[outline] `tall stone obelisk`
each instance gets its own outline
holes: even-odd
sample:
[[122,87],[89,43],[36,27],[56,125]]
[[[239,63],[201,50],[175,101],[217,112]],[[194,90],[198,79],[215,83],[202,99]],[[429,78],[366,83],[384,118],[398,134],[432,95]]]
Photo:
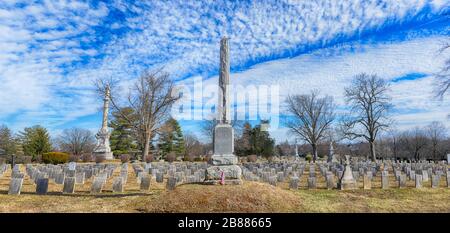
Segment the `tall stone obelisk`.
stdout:
[[214,153],[211,159],[210,164],[213,166],[208,167],[206,172],[205,183],[212,184],[242,184],[241,176],[242,172],[241,168],[237,165],[238,161],[237,156],[234,155],[234,132],[230,122],[230,106],[229,99],[230,79],[229,75],[230,69],[229,55],[228,38],[225,37],[220,40],[220,62],[218,104],[218,117],[218,124],[215,126],[213,139]]
[[218,117],[219,123],[224,124],[229,124],[230,113],[229,108],[230,107],[228,102],[229,96],[230,80],[229,73],[230,69],[229,52],[228,39],[225,37],[220,40],[220,64],[219,77],[218,108]]
[[97,144],[93,152],[94,156],[102,156],[107,160],[112,160],[113,158],[113,154],[111,151],[109,140],[110,136],[110,132],[109,132],[107,124],[108,120],[108,114],[110,95],[110,91],[109,87],[107,87],[105,93],[103,111],[102,127],[96,135],[97,140]]

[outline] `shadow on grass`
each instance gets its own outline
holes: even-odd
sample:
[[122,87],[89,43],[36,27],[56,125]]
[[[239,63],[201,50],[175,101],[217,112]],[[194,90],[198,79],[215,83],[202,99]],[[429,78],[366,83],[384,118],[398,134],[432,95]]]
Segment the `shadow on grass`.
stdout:
[[[147,193],[142,192],[122,193],[114,193],[111,191],[103,191],[102,193],[96,194],[92,194],[88,191],[78,191],[75,193],[71,194],[59,192],[48,192],[47,194],[43,195],[36,194],[35,192],[21,192],[21,194],[31,195],[42,196],[57,196],[78,197],[85,197],[104,198],[106,197],[111,198],[129,197],[134,196],[151,196],[155,194],[153,192]],[[0,194],[4,194],[8,195],[8,191],[0,191]]]

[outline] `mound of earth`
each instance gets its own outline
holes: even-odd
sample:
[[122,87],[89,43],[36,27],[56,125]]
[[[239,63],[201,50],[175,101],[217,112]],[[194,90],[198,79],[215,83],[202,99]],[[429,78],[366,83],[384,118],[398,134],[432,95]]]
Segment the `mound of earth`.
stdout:
[[139,211],[148,212],[294,212],[300,208],[300,199],[298,195],[288,190],[284,190],[267,184],[252,182],[244,182],[244,185],[227,185],[223,186],[217,185],[213,186],[197,185],[186,185],[178,186],[174,191],[164,191],[154,199],[149,202],[142,203]]

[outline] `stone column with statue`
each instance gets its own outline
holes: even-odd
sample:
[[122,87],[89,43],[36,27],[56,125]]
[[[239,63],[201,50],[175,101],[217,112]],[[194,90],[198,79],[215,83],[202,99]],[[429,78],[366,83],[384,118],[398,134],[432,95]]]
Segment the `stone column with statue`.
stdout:
[[108,122],[108,115],[110,95],[110,90],[108,86],[105,91],[104,103],[103,110],[102,127],[101,128],[96,135],[97,142],[96,146],[93,151],[93,155],[96,157],[102,156],[103,157],[107,160],[112,160],[113,158],[113,154],[111,150],[109,141],[110,135],[107,124]]

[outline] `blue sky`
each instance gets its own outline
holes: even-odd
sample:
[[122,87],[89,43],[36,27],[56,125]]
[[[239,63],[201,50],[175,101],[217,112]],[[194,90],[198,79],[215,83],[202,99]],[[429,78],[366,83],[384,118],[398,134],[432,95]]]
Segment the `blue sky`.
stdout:
[[[343,90],[353,76],[361,72],[375,73],[391,82],[394,109],[391,115],[399,129],[425,125],[434,120],[442,121],[449,127],[450,102],[447,97],[443,101],[432,98],[434,75],[439,70],[448,54],[438,55],[437,51],[450,34],[449,1],[380,0],[374,1],[290,1],[124,1],[25,1],[3,0],[0,4],[0,121],[17,131],[24,127],[39,124],[49,128],[53,135],[60,133],[62,129],[76,126],[91,129],[94,133],[101,124],[101,101],[93,92],[93,79],[114,77],[120,79],[125,87],[144,69],[162,67],[179,83],[188,83],[195,77],[202,77],[206,82],[217,83],[219,42],[222,35],[230,38],[232,84],[279,84],[282,98],[289,94],[303,94],[315,89],[332,96],[339,105],[343,105]],[[283,127],[270,133],[279,141],[290,138]],[[197,132],[198,122],[188,121],[181,124],[186,131]]]

